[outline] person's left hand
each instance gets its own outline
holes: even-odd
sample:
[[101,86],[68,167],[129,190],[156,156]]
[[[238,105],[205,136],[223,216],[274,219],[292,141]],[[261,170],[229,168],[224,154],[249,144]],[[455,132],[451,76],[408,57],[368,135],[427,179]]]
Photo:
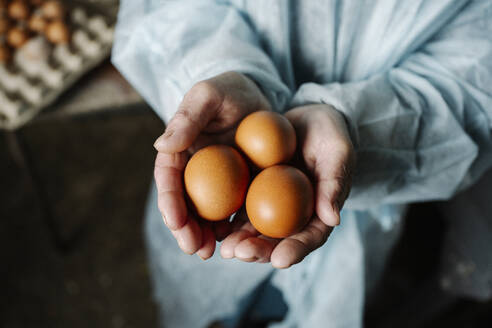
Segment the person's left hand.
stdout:
[[315,197],[315,213],[307,225],[299,232],[284,239],[274,239],[261,235],[248,221],[244,212],[237,215],[233,222],[236,230],[224,240],[220,250],[222,257],[227,258],[236,258],[248,262],[271,262],[275,268],[286,268],[301,261],[310,253],[324,244],[334,227],[340,223],[340,211],[350,191],[351,179],[355,162],[355,154],[343,116],[330,105],[308,105],[295,108],[286,113],[286,116],[295,127],[298,139],[298,150],[302,157],[306,168],[314,179]]

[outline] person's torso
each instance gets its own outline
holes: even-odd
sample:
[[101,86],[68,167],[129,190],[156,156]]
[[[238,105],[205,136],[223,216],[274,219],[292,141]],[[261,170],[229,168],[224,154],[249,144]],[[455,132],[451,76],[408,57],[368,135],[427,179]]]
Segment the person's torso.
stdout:
[[367,78],[374,74],[389,70],[431,38],[466,4],[469,0],[444,0],[440,1],[414,0],[393,0],[371,1],[349,0],[323,0],[295,1],[273,0],[266,1],[250,0],[232,0],[244,12],[260,37],[261,45],[273,60],[283,79],[291,88],[295,88],[305,82],[323,83],[357,81]]

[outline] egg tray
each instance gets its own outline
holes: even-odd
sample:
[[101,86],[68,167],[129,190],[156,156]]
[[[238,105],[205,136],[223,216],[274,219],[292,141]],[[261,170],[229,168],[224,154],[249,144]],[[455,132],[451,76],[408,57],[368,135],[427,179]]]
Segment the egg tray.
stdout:
[[66,22],[71,32],[71,39],[68,45],[53,45],[40,36],[31,39],[14,53],[12,62],[5,64],[0,63],[0,128],[11,130],[21,127],[35,117],[41,110],[54,102],[60,95],[74,84],[85,74],[99,64],[110,55],[116,19],[116,9],[77,1],[66,2],[67,14]]

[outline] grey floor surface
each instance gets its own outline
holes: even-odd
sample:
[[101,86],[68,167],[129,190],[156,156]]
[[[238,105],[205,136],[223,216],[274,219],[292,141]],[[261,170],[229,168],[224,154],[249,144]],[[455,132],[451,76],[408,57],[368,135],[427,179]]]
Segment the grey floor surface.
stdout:
[[156,310],[152,302],[142,234],[142,224],[144,204],[151,179],[154,153],[152,143],[164,126],[147,107],[107,115],[92,115],[34,122],[14,133],[0,132],[0,291],[0,327],[155,327]]

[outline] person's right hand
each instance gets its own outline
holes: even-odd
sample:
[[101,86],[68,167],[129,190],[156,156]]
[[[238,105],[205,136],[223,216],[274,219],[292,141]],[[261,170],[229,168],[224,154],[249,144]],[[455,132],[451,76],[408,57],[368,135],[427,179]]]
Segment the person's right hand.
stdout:
[[165,223],[177,240],[180,247],[185,253],[192,254],[197,253],[203,260],[212,256],[215,250],[216,240],[223,240],[231,231],[231,225],[228,220],[216,222],[207,222],[194,216],[191,211],[187,208],[184,195],[183,176],[185,166],[191,154],[203,147],[212,144],[233,144],[236,127],[243,117],[254,111],[265,110],[271,110],[270,104],[255,83],[244,75],[234,72],[228,72],[210,79],[202,81],[196,84],[187,92],[176,113],[167,126],[164,134],[156,140],[154,146],[158,152],[155,163],[154,175],[158,192],[158,205]]
[[340,211],[350,191],[352,177],[356,161],[356,154],[348,130],[347,122],[341,113],[329,104],[310,104],[291,109],[285,115],[295,128],[297,137],[298,152],[297,165],[310,174],[313,183],[315,194],[315,210],[311,219],[300,231],[284,239],[274,239],[260,234],[248,220],[243,212],[234,218],[234,232],[225,238],[221,245],[221,255],[225,258],[236,258],[246,262],[271,262],[275,268],[287,268],[302,261],[309,254],[324,244],[334,227],[340,223]]

